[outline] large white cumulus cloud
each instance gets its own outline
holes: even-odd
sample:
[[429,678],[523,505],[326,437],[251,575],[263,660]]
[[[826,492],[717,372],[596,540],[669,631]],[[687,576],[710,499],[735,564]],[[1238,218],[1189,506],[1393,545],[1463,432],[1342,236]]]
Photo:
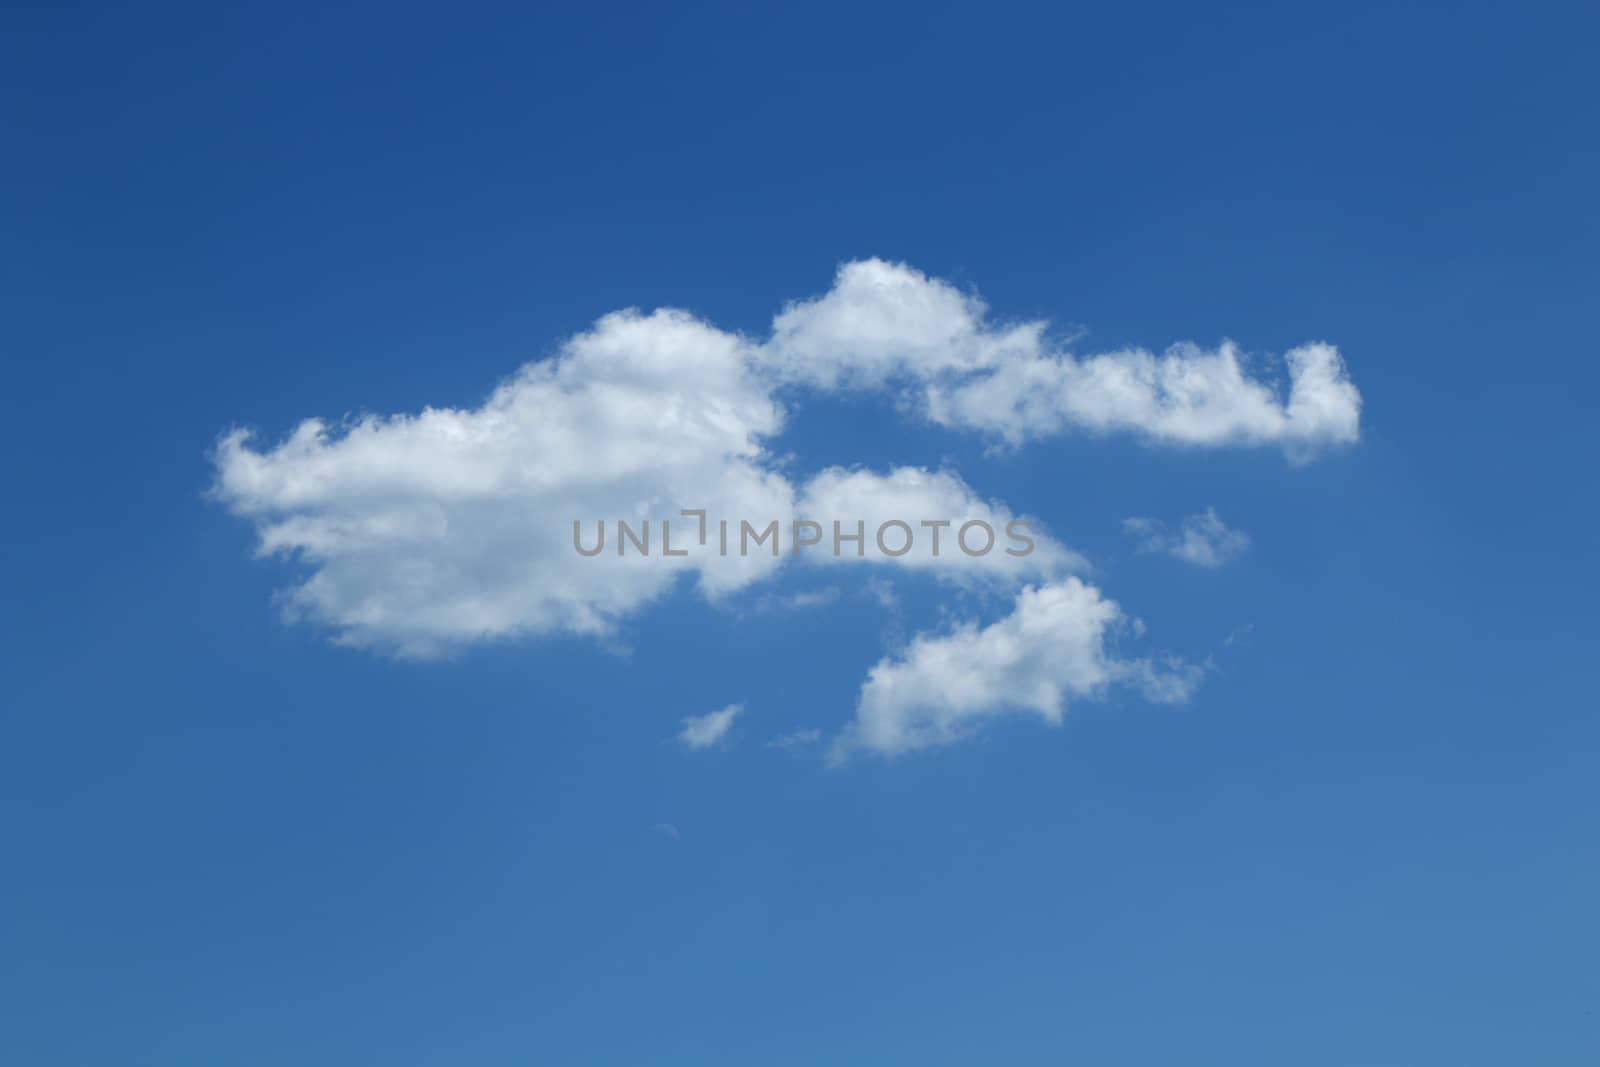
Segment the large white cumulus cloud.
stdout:
[[740,588],[777,565],[762,555],[582,558],[572,549],[572,520],[674,516],[687,503],[726,515],[788,516],[794,494],[787,480],[768,468],[763,440],[781,429],[782,411],[751,373],[741,340],[678,312],[612,314],[566,344],[554,359],[527,365],[477,409],[429,409],[415,416],[371,417],[341,428],[307,420],[279,447],[258,451],[243,431],[225,436],[216,452],[216,491],[231,508],[257,522],[262,551],[294,553],[314,568],[310,577],[287,594],[290,608],[335,628],[343,641],[425,656],[466,641],[557,630],[599,634],[689,573],[712,595]]
[[[1086,562],[1026,513],[982,496],[951,469],[834,467],[795,481],[777,450],[789,390],[871,390],[896,396],[907,415],[1014,444],[1061,432],[1130,433],[1153,445],[1267,445],[1299,461],[1358,438],[1361,399],[1336,349],[1318,342],[1287,352],[1280,374],[1259,374],[1232,344],[1075,356],[1051,342],[1044,323],[996,324],[981,299],[901,264],[868,260],[844,264],[827,294],[785,306],[765,339],[741,336],[676,310],[616,312],[564,342],[550,358],[525,365],[476,408],[444,408],[334,422],[308,418],[279,443],[264,445],[243,429],[225,433],[214,452],[216,497],[256,526],[261,554],[291,556],[303,569],[283,598],[288,613],[330,628],[341,642],[408,656],[433,656],[479,641],[561,632],[600,635],[680,584],[723,598],[795,564],[790,531],[797,519],[821,523],[825,545],[803,554],[808,564],[896,566],[1018,595],[1011,615],[991,625],[917,636],[903,654],[880,663],[862,689],[856,716],[833,750],[895,753],[965,737],[991,716],[1020,711],[1056,722],[1068,702],[1129,681],[1155,699],[1181,699],[1195,680],[1186,669],[1113,656],[1107,649],[1121,611],[1081,578]],[[671,520],[675,545],[688,547],[695,527],[682,510],[783,527],[782,552],[662,554],[661,523]],[[586,558],[573,547],[573,520],[650,522],[656,548],[648,557],[612,551]],[[836,560],[825,544],[833,521],[865,526],[866,550]],[[873,534],[890,519],[910,524],[916,541],[908,552],[885,556]],[[999,543],[978,557],[959,550],[958,532],[970,520],[994,530]],[[1016,522],[1034,546],[1027,554],[1009,554]],[[946,522],[938,555],[923,521]]]

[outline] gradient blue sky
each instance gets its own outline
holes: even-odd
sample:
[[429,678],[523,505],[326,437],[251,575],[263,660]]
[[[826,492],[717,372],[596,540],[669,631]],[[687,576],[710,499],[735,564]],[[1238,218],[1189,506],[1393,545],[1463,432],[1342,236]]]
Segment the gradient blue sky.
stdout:
[[[618,9],[540,15],[523,6],[67,5],[10,5],[0,39],[7,499],[0,741],[0,1061],[21,1065],[602,1064],[1588,1065],[1600,1061],[1600,726],[1595,717],[1596,462],[1597,18],[1589,5],[1190,6]],[[784,731],[843,726],[867,670],[911,633],[940,627],[951,598],[931,584],[901,582],[891,611],[850,578],[822,609],[734,611],[683,592],[628,619],[614,643],[567,636],[491,644],[425,663],[331,645],[323,628],[282,623],[272,597],[300,573],[292,562],[254,559],[255,531],[207,495],[217,435],[239,423],[277,441],[302,418],[478,404],[498,381],[610,309],[670,305],[758,335],[785,301],[824,292],[842,260],[900,259],[980,294],[1006,319],[1047,318],[1088,351],[1229,339],[1266,354],[1319,338],[1339,344],[1365,400],[1360,444],[1297,469],[1273,449],[1173,450],[1070,434],[1008,452],[892,414],[881,399],[808,398],[779,444],[804,464],[950,464],[981,492],[1037,514],[1096,564],[1096,582],[1146,625],[1150,645],[1212,666],[1191,700],[1173,708],[1112,696],[1072,706],[1063,727],[1001,719],[966,744],[828,769],[812,753],[763,747]],[[1252,539],[1242,558],[1215,570],[1133,550],[1122,518],[1178,519],[1211,507]],[[682,717],[745,703],[722,745],[690,752],[673,740]],[[770,588],[784,594],[820,584],[787,574]]]

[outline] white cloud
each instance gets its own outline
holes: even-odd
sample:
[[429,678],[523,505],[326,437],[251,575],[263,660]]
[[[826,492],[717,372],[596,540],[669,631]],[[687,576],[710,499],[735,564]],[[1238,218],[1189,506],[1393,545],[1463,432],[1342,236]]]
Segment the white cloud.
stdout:
[[804,747],[818,742],[821,738],[821,731],[814,728],[795,730],[775,737],[766,743],[764,747],[769,748],[788,749]]
[[[1007,333],[981,329],[986,310],[981,300],[901,264],[871,259],[846,263],[839,267],[833,288],[823,296],[791,304],[774,319],[772,337],[761,350],[761,359],[780,379],[825,388],[876,388],[897,377],[924,378],[944,372],[972,370],[993,362],[1008,345]],[[1016,339],[1018,350],[1027,348],[1027,340]]]
[[[1016,515],[997,501],[984,501],[954,472],[900,466],[883,475],[867,470],[833,467],[819,473],[806,484],[795,505],[796,518],[816,520],[822,528],[822,550],[805,554],[805,560],[828,564],[892,562],[900,566],[931,571],[950,581],[997,575],[1014,581],[1088,568],[1087,560],[1047,534],[1039,520]],[[839,555],[834,555],[834,520],[841,520]],[[861,543],[843,540],[858,531],[863,534]],[[895,520],[904,526],[885,526]]]
[[900,604],[893,583],[883,578],[871,578],[864,584],[863,589],[880,607],[891,610],[897,609]]
[[[562,632],[605,636],[633,612],[685,582],[715,600],[759,582],[794,558],[792,552],[664,557],[659,550],[661,522],[673,519],[675,540],[690,530],[678,510],[703,507],[711,515],[790,524],[799,512],[826,521],[865,522],[868,561],[922,569],[956,582],[1051,582],[1085,563],[1035,523],[1031,556],[1009,556],[1006,525],[1023,516],[977,494],[954,472],[902,466],[883,473],[835,467],[798,486],[786,477],[772,443],[784,427],[783,388],[890,388],[936,421],[1016,441],[1064,429],[1129,430],[1159,442],[1272,442],[1300,455],[1356,436],[1360,399],[1332,348],[1314,345],[1291,353],[1288,399],[1246,373],[1236,350],[1122,353],[1079,360],[1049,347],[1042,324],[994,325],[980,299],[902,265],[872,260],[843,265],[830,292],[782,310],[765,342],[725,331],[680,311],[618,311],[561,344],[551,358],[526,365],[474,408],[428,408],[417,414],[375,415],[336,424],[309,418],[279,444],[263,446],[244,430],[227,433],[216,447],[214,492],[233,512],[255,523],[261,554],[291,557],[306,569],[282,598],[288,615],[329,627],[340,642],[412,656],[441,655],[472,642]],[[581,558],[572,546],[572,521],[649,520],[658,549],[648,557],[614,555],[615,533],[601,558]],[[996,531],[997,546],[980,559],[962,554],[954,536],[967,519],[982,519]],[[897,559],[885,558],[873,535],[890,518],[914,523],[913,549]],[[949,520],[938,559],[920,519]],[[809,550],[803,559],[831,565],[831,551]]]
[[755,602],[754,608],[759,611],[780,611],[801,610],[824,607],[837,602],[840,598],[840,591],[835,585],[820,589],[802,590],[784,595],[768,593]]
[[1123,522],[1125,532],[1140,539],[1140,551],[1163,553],[1203,567],[1217,568],[1241,555],[1248,549],[1250,539],[1244,532],[1228,527],[1211,507],[1204,512],[1186,517],[1175,531],[1156,519],[1144,518],[1127,518]]
[[692,749],[706,748],[718,742],[728,733],[735,719],[744,709],[742,704],[731,704],[720,709],[697,716],[685,716],[678,738],[684,745]]
[[831,754],[838,760],[859,749],[889,755],[960,741],[976,732],[986,721],[1002,715],[1031,714],[1054,726],[1062,721],[1069,699],[1097,697],[1114,683],[1133,685],[1152,701],[1177,702],[1186,699],[1199,679],[1199,668],[1179,662],[1116,658],[1107,648],[1108,634],[1125,620],[1118,606],[1094,587],[1070,576],[1059,583],[1022,589],[1010,614],[985,628],[968,622],[945,634],[918,634],[900,655],[883,659],[872,669],[860,692],[855,719],[835,741]]
[[477,409],[428,409],[416,416],[369,417],[337,429],[310,419],[276,448],[257,451],[243,431],[224,436],[216,452],[216,492],[232,510],[256,522],[262,552],[294,554],[315,569],[285,597],[291,612],[334,627],[341,641],[414,655],[433,655],[472,640],[557,631],[599,634],[688,574],[711,596],[738,589],[778,566],[768,557],[579,557],[571,542],[573,520],[639,518],[675,514],[686,501],[726,514],[787,516],[793,499],[788,481],[768,468],[762,440],[780,430],[783,412],[751,374],[739,339],[677,312],[615,313],[566,343],[554,359],[527,365]]
[[1270,385],[1247,374],[1243,357],[1236,345],[1228,341],[1210,352],[1185,342],[1158,356],[1143,350],[1127,350],[1080,359],[1064,353],[1010,361],[987,374],[951,385],[932,384],[927,391],[929,416],[940,424],[983,431],[1013,444],[1074,429],[1098,433],[1128,431],[1158,443],[1191,446],[1278,444],[1296,462],[1306,461],[1326,447],[1352,443],[1359,437],[1360,398],[1334,346],[1317,343],[1293,349],[1284,356],[1290,379],[1288,401],[1282,401]]
[[1269,379],[1252,376],[1241,351],[1229,341],[1212,350],[1181,342],[1159,356],[1138,348],[1080,358],[1052,346],[1044,323],[994,324],[983,301],[905,265],[870,259],[841,266],[832,289],[821,297],[789,306],[775,321],[773,337],[762,350],[762,361],[782,378],[824,388],[896,386],[937,424],[981,432],[1012,444],[1077,429],[1093,433],[1130,432],[1154,443],[1195,446],[1275,444],[1297,462],[1358,439],[1361,399],[1335,347],[1318,342],[1290,350],[1283,359],[1288,378],[1286,394]]

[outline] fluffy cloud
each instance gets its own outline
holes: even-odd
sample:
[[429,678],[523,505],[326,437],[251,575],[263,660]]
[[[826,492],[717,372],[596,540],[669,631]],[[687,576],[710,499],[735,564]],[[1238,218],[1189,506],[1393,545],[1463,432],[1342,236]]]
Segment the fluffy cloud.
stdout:
[[[1050,341],[1044,323],[996,324],[979,298],[902,265],[870,260],[844,265],[827,294],[785,307],[764,340],[728,332],[680,311],[618,311],[561,344],[552,357],[523,367],[478,406],[301,424],[282,442],[264,446],[244,430],[226,433],[215,450],[215,496],[256,527],[261,554],[291,557],[304,569],[282,600],[289,614],[330,628],[338,641],[408,656],[435,656],[474,642],[562,632],[604,636],[640,607],[685,585],[714,600],[751,587],[799,558],[808,566],[877,565],[915,569],[958,583],[1022,591],[1011,615],[991,625],[917,637],[903,655],[880,662],[863,688],[855,719],[833,748],[894,753],[964,737],[994,715],[1022,712],[1058,722],[1068,701],[1131,682],[1156,699],[1182,699],[1194,682],[1193,670],[1113,657],[1106,641],[1121,619],[1115,604],[1070,575],[1087,569],[1081,557],[1027,517],[977,493],[952,471],[905,466],[882,472],[836,466],[796,485],[773,447],[785,424],[784,398],[793,390],[879,390],[896,396],[911,416],[1013,443],[1060,432],[1127,432],[1153,443],[1183,445],[1261,444],[1280,448],[1297,460],[1358,438],[1360,399],[1335,348],[1315,343],[1286,354],[1286,383],[1256,372],[1233,345],[1075,357]],[[692,540],[682,508],[703,508],[708,518],[781,523],[783,552],[662,554],[659,538],[667,520],[679,548]],[[865,529],[863,552],[835,557],[827,542],[796,556],[791,547],[795,520]],[[613,537],[603,554],[589,559],[573,550],[573,520],[606,521]],[[618,519],[650,524],[656,551],[615,554]],[[737,704],[686,723],[683,741],[720,736],[739,712]],[[986,523],[997,543],[977,557],[960,550],[959,531],[968,521]],[[888,554],[874,536],[894,519],[911,525],[911,550],[896,556],[904,533],[886,528]],[[1033,551],[1017,556],[1016,520],[1028,521]],[[941,521],[939,554],[923,521]]]
[[[828,563],[893,562],[900,566],[930,571],[951,580],[997,577],[1016,581],[1088,568],[1087,560],[1049,535],[1038,520],[1016,515],[998,501],[985,501],[955,473],[902,466],[885,473],[835,467],[820,472],[806,484],[796,503],[796,518],[815,520],[822,528],[823,543],[805,558]],[[840,552],[835,556],[833,521],[842,518]],[[843,542],[843,535],[853,536],[860,528],[862,541]]]
[[1290,379],[1288,398],[1283,402],[1269,384],[1248,376],[1238,347],[1226,342],[1213,351],[1182,343],[1159,357],[1139,349],[1077,359],[1067,354],[1013,360],[988,373],[951,385],[932,384],[927,389],[928,414],[936,423],[986,432],[1013,444],[1074,429],[1098,433],[1128,431],[1160,443],[1190,446],[1277,443],[1294,462],[1307,461],[1329,446],[1353,443],[1359,436],[1360,395],[1347,377],[1339,351],[1327,344],[1313,344],[1291,350],[1285,357]]
[[1186,517],[1176,530],[1157,520],[1146,518],[1127,518],[1123,522],[1125,532],[1140,539],[1140,551],[1162,553],[1204,567],[1212,568],[1219,567],[1244,553],[1250,542],[1248,535],[1225,524],[1212,507],[1204,512]]
[[900,655],[882,660],[873,668],[861,690],[854,720],[834,742],[831,754],[836,761],[859,749],[887,755],[956,742],[972,735],[988,720],[1005,715],[1032,715],[1054,726],[1062,721],[1069,699],[1098,697],[1114,684],[1133,685],[1148,699],[1165,702],[1184,701],[1199,679],[1199,669],[1176,661],[1116,658],[1108,649],[1108,635],[1126,620],[1119,608],[1092,586],[1070,577],[1060,582],[1021,590],[1009,615],[983,628],[969,622],[945,634],[918,634]]
[[1036,345],[1036,325],[1023,326],[1014,335],[984,328],[986,309],[981,300],[903,265],[872,259],[847,263],[839,268],[833,288],[823,296],[791,304],[774,319],[772,336],[757,354],[764,366],[782,380],[825,388],[877,388],[894,378],[924,379],[951,372],[971,371],[998,361],[1006,354],[1022,354]]
[[762,349],[763,364],[784,379],[826,388],[894,386],[936,424],[980,432],[1012,444],[1074,430],[1096,433],[1128,432],[1155,443],[1188,446],[1276,444],[1297,463],[1358,439],[1361,398],[1334,346],[1314,342],[1286,353],[1287,393],[1269,379],[1251,375],[1242,351],[1227,341],[1211,351],[1183,342],[1158,355],[1136,348],[1080,358],[1051,346],[1044,323],[992,324],[984,302],[902,264],[870,260],[841,266],[832,289],[822,297],[789,306],[775,321],[773,337]]
[[720,709],[698,716],[685,717],[677,739],[684,745],[692,749],[706,748],[720,741],[730,730],[735,719],[744,709],[742,704],[730,704]]
[[290,612],[333,627],[341,641],[426,657],[474,640],[558,631],[598,634],[687,575],[712,597],[740,588],[775,569],[779,561],[758,554],[582,558],[572,549],[572,520],[664,518],[688,502],[719,514],[788,517],[794,493],[787,480],[769,468],[763,441],[780,430],[784,413],[750,369],[742,341],[679,312],[615,313],[566,343],[553,359],[527,365],[477,409],[428,409],[417,415],[370,417],[337,428],[311,419],[275,448],[257,450],[246,432],[228,433],[216,449],[216,493],[231,509],[257,523],[262,553],[294,554],[314,570],[284,597]]

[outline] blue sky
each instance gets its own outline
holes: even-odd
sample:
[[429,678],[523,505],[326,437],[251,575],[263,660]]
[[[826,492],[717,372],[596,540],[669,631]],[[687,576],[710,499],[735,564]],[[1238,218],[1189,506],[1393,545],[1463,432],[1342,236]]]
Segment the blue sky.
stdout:
[[[0,1061],[28,1064],[1590,1064],[1600,1055],[1594,591],[1597,104],[1593,11],[1578,5],[787,9],[13,8],[3,18],[8,509],[0,837]],[[962,508],[976,500],[1032,517],[1083,564],[965,577],[937,568],[788,564],[704,595],[712,570],[620,588],[595,626],[576,624],[600,599],[562,588],[578,560],[539,553],[544,519],[570,521],[497,479],[576,471],[574,499],[630,504],[586,470],[598,411],[531,396],[521,420],[482,421],[492,393],[535,359],[566,369],[557,401],[575,405],[598,381],[732,410],[741,446],[685,452],[654,414],[620,422],[661,487],[764,472],[807,500],[830,472],[920,471]],[[1078,402],[1138,350],[1170,372],[1224,368],[1230,340],[1244,384],[1201,391],[1221,423]],[[682,308],[725,362],[650,379],[645,359],[670,349],[660,332],[607,349],[606,314]],[[1094,588],[1121,618],[1071,645],[1029,625],[1018,590]],[[1335,390],[1329,415],[1292,419],[1288,353],[1323,342],[1338,349],[1360,428]],[[949,691],[929,664],[965,664],[991,701],[925,745],[928,705]],[[926,391],[1000,379],[1007,370],[1067,380],[945,414]],[[889,291],[912,302],[885,341],[834,331],[853,298]],[[443,521],[443,535],[342,542],[320,561],[304,531]],[[451,448],[392,416],[441,411],[489,441]],[[961,634],[1016,636],[1024,666],[994,674],[993,645],[962,659]],[[873,669],[933,678],[920,701],[867,696]],[[864,706],[905,729],[831,759]],[[504,427],[568,426],[567,448],[521,451]],[[1062,697],[1059,724],[1006,695],[1042,682]],[[737,705],[713,742],[684,743],[685,719]],[[331,427],[304,455],[279,450],[304,419]],[[1034,348],[994,350],[1008,328],[1048,321]],[[930,305],[954,322],[937,343],[911,342]],[[286,622],[293,591],[322,574],[324,596]],[[1152,700],[1140,663],[1183,689]],[[803,330],[774,333],[774,316],[798,306]],[[251,428],[230,467],[224,433]]]

